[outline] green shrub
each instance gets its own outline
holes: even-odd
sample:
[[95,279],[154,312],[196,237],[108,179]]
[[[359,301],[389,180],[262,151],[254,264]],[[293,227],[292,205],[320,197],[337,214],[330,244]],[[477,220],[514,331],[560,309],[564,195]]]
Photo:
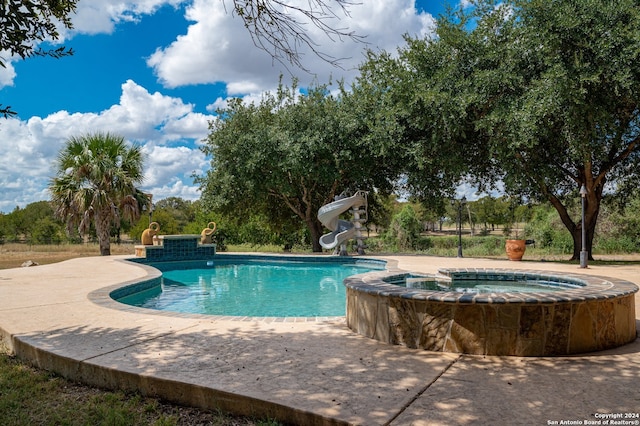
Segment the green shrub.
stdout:
[[422,224],[418,218],[414,209],[411,205],[407,204],[400,212],[393,216],[391,223],[385,237],[388,241],[395,241],[398,250],[415,250],[419,244],[420,234],[422,228]]
[[627,253],[636,253],[640,251],[640,242],[634,235],[623,235],[621,236],[612,236],[607,238],[599,239],[594,243],[594,251],[604,254]]
[[62,228],[59,224],[54,222],[51,218],[47,217],[39,220],[31,226],[31,243],[36,244],[60,244],[63,239],[63,233]]
[[424,237],[420,236],[417,240],[415,244],[415,250],[420,251],[422,252],[427,251],[433,247],[433,243],[432,238],[428,237]]
[[458,237],[450,236],[434,238],[433,243],[433,248],[442,250],[443,249],[447,250],[450,249],[457,248],[458,242]]

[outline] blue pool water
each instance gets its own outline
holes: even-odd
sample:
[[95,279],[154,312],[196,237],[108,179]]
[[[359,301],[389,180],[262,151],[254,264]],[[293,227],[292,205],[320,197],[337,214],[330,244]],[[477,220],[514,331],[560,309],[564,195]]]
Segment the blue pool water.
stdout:
[[520,273],[491,271],[487,273],[479,273],[475,271],[455,271],[453,276],[447,276],[447,269],[442,269],[440,275],[422,275],[410,273],[395,275],[382,279],[387,283],[411,289],[441,292],[468,293],[525,293],[560,292],[583,287],[585,284],[574,279],[562,279],[534,273]]
[[341,316],[345,315],[346,292],[342,280],[352,275],[383,269],[374,265],[365,266],[350,264],[327,262],[216,261],[215,265],[193,269],[167,269],[161,265],[152,265],[162,271],[162,282],[159,286],[118,299],[119,302],[139,307],[185,313],[194,313],[216,315],[272,317],[294,317]]
[[412,279],[390,283],[404,287],[415,289],[445,292],[468,293],[508,293],[512,292],[525,293],[552,292],[559,292],[582,287],[574,284],[553,282],[546,280],[538,280],[534,279],[528,280],[479,280],[473,279],[446,281],[438,280],[434,278],[427,279],[421,278],[410,278]]

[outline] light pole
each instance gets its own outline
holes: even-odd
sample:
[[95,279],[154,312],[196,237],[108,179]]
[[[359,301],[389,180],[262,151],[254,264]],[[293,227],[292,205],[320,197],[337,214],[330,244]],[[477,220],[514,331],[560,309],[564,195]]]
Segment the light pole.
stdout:
[[588,253],[586,247],[586,237],[585,214],[585,205],[587,190],[584,184],[580,187],[580,193],[582,202],[581,225],[581,232],[582,248],[580,254],[580,268],[587,268],[588,257]]
[[[462,238],[461,240],[462,232],[461,223],[462,213],[462,209],[466,202],[466,196],[463,196],[462,199],[457,202],[457,221],[458,241],[458,245],[457,258],[463,258],[462,247]],[[451,203],[454,207],[457,201],[452,200]]]

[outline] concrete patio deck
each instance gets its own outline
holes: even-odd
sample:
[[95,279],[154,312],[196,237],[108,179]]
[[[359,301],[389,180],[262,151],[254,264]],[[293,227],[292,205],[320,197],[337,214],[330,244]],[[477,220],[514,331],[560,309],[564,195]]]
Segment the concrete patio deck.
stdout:
[[[386,345],[350,332],[342,320],[322,321],[268,321],[251,318],[226,318],[163,313],[124,306],[107,298],[109,288],[147,277],[151,269],[124,261],[125,256],[76,258],[57,264],[0,271],[0,340],[23,359],[73,379],[106,388],[136,389],[145,394],[204,408],[215,408],[251,416],[275,418],[286,423],[306,425],[343,424],[382,425],[541,425],[606,420],[613,414],[622,416],[607,424],[640,424],[640,339],[617,349],[577,356],[534,358],[476,356],[422,351]],[[413,256],[386,256],[402,269],[431,273],[442,267],[521,268],[617,277],[640,284],[640,267],[636,265],[591,266],[586,271],[570,265],[547,262],[512,262],[499,260]],[[640,295],[636,294],[636,327],[640,330]]]

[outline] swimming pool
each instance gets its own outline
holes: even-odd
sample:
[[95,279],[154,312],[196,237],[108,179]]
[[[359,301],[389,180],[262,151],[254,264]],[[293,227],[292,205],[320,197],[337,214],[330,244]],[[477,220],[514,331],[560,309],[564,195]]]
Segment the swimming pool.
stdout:
[[138,307],[175,312],[230,316],[276,317],[325,317],[345,315],[346,291],[343,282],[347,277],[385,268],[385,262],[334,258],[314,259],[293,256],[284,258],[216,255],[213,260],[196,262],[162,262],[149,264],[162,272],[162,277],[154,285],[141,287],[113,297],[119,302]]

